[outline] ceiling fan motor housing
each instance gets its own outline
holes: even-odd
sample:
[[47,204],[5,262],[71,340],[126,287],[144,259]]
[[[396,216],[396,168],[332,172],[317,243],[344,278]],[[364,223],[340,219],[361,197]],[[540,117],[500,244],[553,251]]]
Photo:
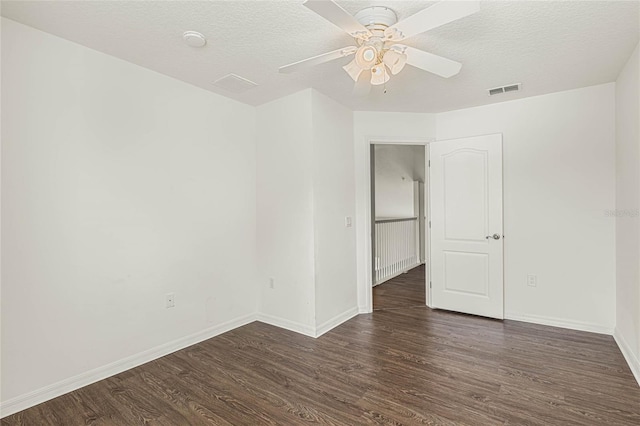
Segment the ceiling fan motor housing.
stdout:
[[396,13],[392,9],[382,6],[372,6],[359,11],[354,16],[357,21],[371,31],[377,30],[382,31],[388,27],[394,25],[398,21]]

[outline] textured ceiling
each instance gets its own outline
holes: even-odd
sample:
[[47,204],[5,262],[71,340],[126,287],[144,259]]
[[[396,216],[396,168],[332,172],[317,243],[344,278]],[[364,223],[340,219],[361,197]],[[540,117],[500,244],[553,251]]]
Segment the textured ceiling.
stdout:
[[[559,91],[614,81],[639,39],[640,15],[638,1],[513,1],[505,2],[483,1],[480,12],[410,39],[408,44],[463,63],[461,73],[447,80],[408,66],[388,83],[386,95],[378,86],[366,97],[353,97],[351,93],[353,82],[340,67],[351,59],[345,58],[291,75],[278,74],[278,66],[353,44],[352,38],[303,6],[303,0],[281,1],[1,1],[3,16],[248,104],[257,105],[311,86],[354,110],[437,112]],[[352,14],[369,5],[386,5],[395,10],[401,19],[431,5],[431,1],[337,1]],[[242,94],[234,94],[215,87],[212,82],[229,73],[234,73],[256,82],[260,85]],[[202,50],[185,46],[181,37],[185,30],[199,31],[207,37],[208,43]],[[485,89],[513,83],[523,83],[522,91],[488,98]]]

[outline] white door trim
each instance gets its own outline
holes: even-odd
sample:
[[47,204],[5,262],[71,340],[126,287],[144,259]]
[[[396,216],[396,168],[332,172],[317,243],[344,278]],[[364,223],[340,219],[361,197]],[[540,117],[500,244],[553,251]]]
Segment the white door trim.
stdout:
[[[365,136],[366,143],[364,167],[366,179],[364,179],[365,185],[364,189],[365,203],[364,227],[366,234],[364,252],[364,278],[360,283],[363,287],[361,290],[365,297],[365,302],[364,306],[360,306],[359,313],[371,313],[373,309],[372,292],[373,276],[372,272],[373,268],[371,254],[373,244],[371,231],[372,227],[371,190],[371,156],[370,152],[371,146],[378,144],[399,145],[421,145],[425,146],[425,156],[428,162],[428,144],[436,140],[433,138],[419,138],[387,137]],[[428,275],[425,284],[427,292],[427,307],[431,299],[429,291],[429,275]],[[426,185],[425,186],[428,199],[428,189]],[[430,252],[429,248],[427,257],[429,260]],[[427,275],[429,272],[428,263],[427,265]],[[430,212],[427,212],[428,218],[430,217]],[[426,245],[430,245],[429,239]],[[428,169],[424,172],[428,173]]]

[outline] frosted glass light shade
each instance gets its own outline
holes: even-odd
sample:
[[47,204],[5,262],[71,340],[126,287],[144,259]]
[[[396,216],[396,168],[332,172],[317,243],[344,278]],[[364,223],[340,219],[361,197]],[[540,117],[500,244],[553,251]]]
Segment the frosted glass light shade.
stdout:
[[398,52],[394,50],[389,50],[384,53],[383,59],[383,63],[388,67],[393,75],[395,75],[401,71],[404,67],[406,63],[407,59],[407,55],[403,53]]
[[384,64],[381,63],[371,68],[371,85],[380,85],[386,83],[390,78],[389,72],[387,70]]
[[362,45],[356,52],[355,57],[355,61],[358,66],[362,69],[367,70],[372,68],[376,64],[377,60],[377,52],[375,48],[371,46],[366,46]]

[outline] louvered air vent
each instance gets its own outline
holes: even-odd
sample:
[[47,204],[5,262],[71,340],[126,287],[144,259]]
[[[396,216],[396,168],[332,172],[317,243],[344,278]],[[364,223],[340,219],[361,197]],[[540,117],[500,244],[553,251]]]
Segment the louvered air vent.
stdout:
[[487,89],[489,96],[492,96],[504,93],[519,91],[521,88],[521,83],[516,83],[518,84],[513,84],[505,86],[489,89]]

